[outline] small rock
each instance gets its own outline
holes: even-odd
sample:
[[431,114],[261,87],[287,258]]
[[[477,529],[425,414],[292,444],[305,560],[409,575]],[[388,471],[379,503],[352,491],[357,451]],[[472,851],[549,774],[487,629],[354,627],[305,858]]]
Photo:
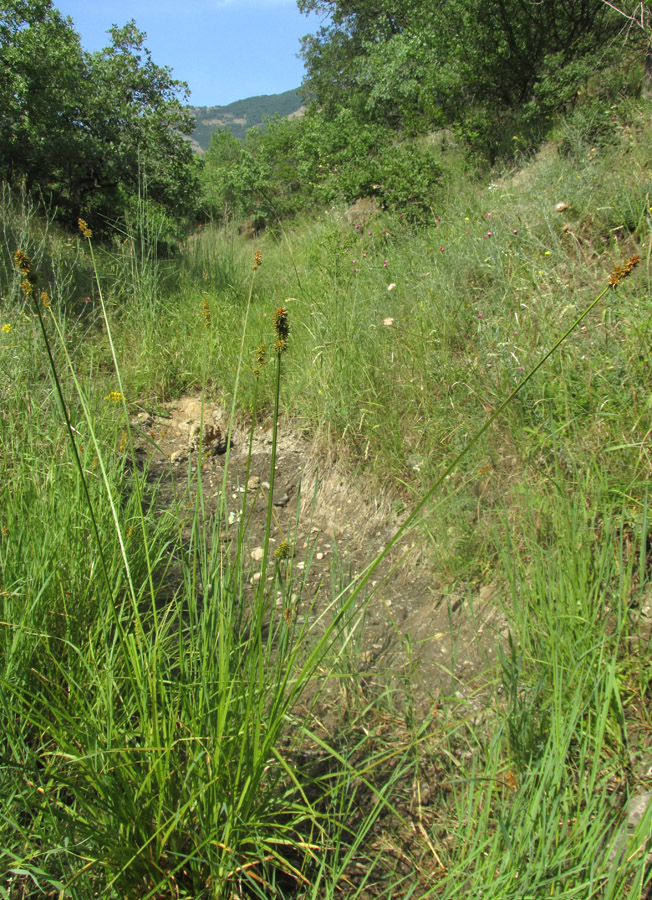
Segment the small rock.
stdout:
[[264,551],[262,547],[257,547],[250,552],[250,556],[252,560],[259,562],[263,559]]
[[247,490],[252,491],[256,490],[261,486],[261,481],[260,477],[254,475],[249,478],[247,484]]
[[281,508],[286,506],[290,499],[288,494],[285,492],[273,500],[273,506]]
[[154,421],[152,416],[146,412],[139,412],[136,416],[132,421],[132,425],[142,428],[147,428],[151,427]]
[[170,462],[178,464],[187,460],[187,454],[183,449],[179,449],[172,452],[170,456]]
[[189,446],[192,451],[199,451],[200,448],[207,449],[214,453],[222,453],[226,451],[226,438],[220,426],[216,424],[204,423],[203,427],[196,423],[191,426],[189,433]]
[[251,584],[256,584],[260,581],[262,576],[260,572],[256,572],[258,573],[254,573],[251,579]]
[[322,552],[317,552],[316,555],[316,559],[320,561],[323,560],[324,556],[324,553]]

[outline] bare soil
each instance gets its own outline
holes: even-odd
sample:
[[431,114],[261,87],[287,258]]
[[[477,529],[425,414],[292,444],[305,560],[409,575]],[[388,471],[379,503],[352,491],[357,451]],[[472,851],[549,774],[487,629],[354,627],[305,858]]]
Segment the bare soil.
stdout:
[[[474,594],[459,585],[453,593],[440,584],[424,549],[413,533],[392,548],[368,582],[365,621],[357,640],[359,671],[378,677],[410,677],[418,709],[424,713],[446,696],[479,710],[481,689],[496,664],[497,648],[507,635],[499,587],[489,584]],[[377,557],[407,516],[406,512],[397,513],[389,500],[353,481],[335,464],[318,457],[313,446],[295,433],[290,425],[280,424],[278,432],[271,547],[288,540],[293,567],[303,583],[297,613],[301,621],[314,615]],[[202,490],[209,515],[217,510],[227,464],[228,519],[234,524],[245,514],[250,583],[260,578],[260,559],[265,527],[273,439],[269,427],[247,428],[235,425],[227,453],[228,416],[221,406],[192,397],[185,397],[152,410],[144,409],[133,421],[141,437],[139,448],[148,459],[150,475],[161,482],[160,502],[197,490],[196,470],[200,464]]]

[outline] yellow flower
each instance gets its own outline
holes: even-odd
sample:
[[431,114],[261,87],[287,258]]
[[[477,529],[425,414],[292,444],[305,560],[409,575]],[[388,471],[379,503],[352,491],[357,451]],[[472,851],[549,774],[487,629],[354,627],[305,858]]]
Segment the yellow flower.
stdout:
[[111,391],[108,395],[104,397],[104,400],[114,403],[118,403],[122,401],[123,396],[120,392],[116,391]]
[[12,326],[10,323],[5,323],[1,328],[0,330],[5,333],[7,333],[11,330]]

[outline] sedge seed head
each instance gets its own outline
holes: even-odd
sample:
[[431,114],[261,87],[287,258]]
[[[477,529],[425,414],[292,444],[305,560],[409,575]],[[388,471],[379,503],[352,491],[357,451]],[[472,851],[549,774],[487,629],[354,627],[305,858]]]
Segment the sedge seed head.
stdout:
[[274,315],[274,326],[276,334],[276,340],[274,346],[275,353],[280,356],[287,348],[287,341],[290,329],[289,327],[288,312],[286,307],[279,306]]
[[287,560],[289,556],[290,548],[288,542],[284,540],[280,542],[274,553],[276,560],[280,561]]
[[26,296],[32,296],[37,279],[35,274],[32,270],[32,264],[30,258],[21,250],[17,250],[14,255],[14,261],[18,269],[22,276],[21,283],[21,289]]
[[51,302],[47,292],[43,291],[40,295],[40,298],[42,302],[43,307],[47,309],[51,307]]
[[92,236],[92,231],[84,219],[80,217],[78,220],[78,226],[83,236],[89,240]]
[[254,258],[254,263],[252,267],[253,271],[255,271],[259,268],[262,263],[262,254],[260,250],[256,250]]
[[288,312],[286,307],[280,306],[277,309],[274,315],[274,327],[277,339],[277,344],[283,344],[285,349],[290,328],[289,327]]
[[253,370],[254,375],[258,376],[262,367],[266,363],[267,347],[266,342],[262,342],[259,346],[256,351],[255,356],[256,360],[256,364]]
[[618,286],[623,280],[629,276],[638,265],[640,261],[640,257],[637,255],[632,255],[624,265],[615,265],[613,270],[609,279],[609,285],[614,288]]
[[27,275],[31,269],[31,261],[27,255],[20,249],[15,252],[14,256],[14,260],[17,267],[23,275]]

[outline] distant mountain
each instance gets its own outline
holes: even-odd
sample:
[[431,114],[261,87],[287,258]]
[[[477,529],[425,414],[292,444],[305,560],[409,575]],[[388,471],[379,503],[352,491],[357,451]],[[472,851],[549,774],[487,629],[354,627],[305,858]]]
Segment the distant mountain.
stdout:
[[243,139],[248,129],[252,127],[262,125],[265,117],[271,117],[277,114],[284,118],[300,114],[302,107],[302,98],[297,88],[280,94],[257,96],[237,101],[225,106],[203,107],[188,107],[195,117],[196,125],[190,139],[192,145],[198,152],[202,152],[208,148],[212,133],[220,127],[224,127],[231,131],[238,139]]

